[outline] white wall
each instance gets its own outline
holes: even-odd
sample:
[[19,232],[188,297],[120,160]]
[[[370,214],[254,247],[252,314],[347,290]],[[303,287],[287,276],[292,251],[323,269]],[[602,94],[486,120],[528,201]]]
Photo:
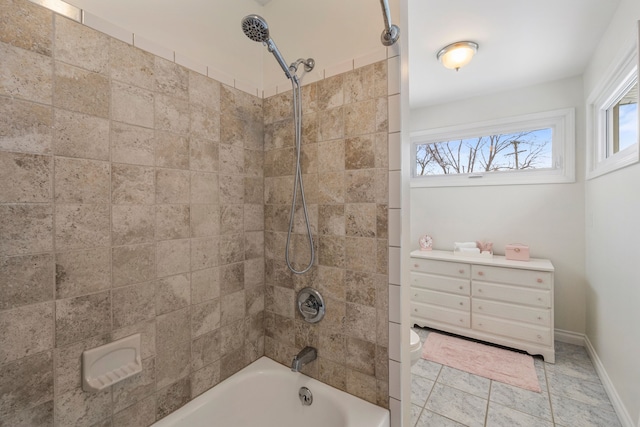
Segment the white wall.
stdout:
[[505,244],[517,242],[528,244],[534,257],[551,259],[556,269],[555,280],[555,328],[583,334],[585,319],[584,239],[584,166],[584,116],[582,78],[576,77],[554,82],[411,111],[411,130],[415,131],[569,107],[576,107],[577,182],[570,184],[427,188],[411,188],[411,233],[415,249],[419,235],[429,233],[434,237],[436,249],[451,250],[454,241],[487,240],[494,242],[495,253],[503,254]]
[[[640,257],[640,188],[640,165],[636,164],[586,182],[586,250],[587,306],[586,333],[629,416],[629,426],[638,419],[640,412],[640,366],[638,362],[640,353],[640,271],[638,264]],[[636,34],[636,21],[640,19],[640,3],[636,0],[623,0],[585,73],[585,98],[589,95],[619,54],[620,48]]]

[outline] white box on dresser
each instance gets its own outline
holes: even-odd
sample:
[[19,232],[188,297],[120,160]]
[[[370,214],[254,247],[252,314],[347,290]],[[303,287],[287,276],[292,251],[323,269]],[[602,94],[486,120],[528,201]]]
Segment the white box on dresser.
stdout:
[[533,258],[528,261],[511,261],[500,255],[489,258],[454,256],[453,252],[443,251],[416,251],[411,252],[411,323],[461,335],[525,351],[534,355],[540,353],[548,363],[555,363],[554,336],[554,268],[550,260]]

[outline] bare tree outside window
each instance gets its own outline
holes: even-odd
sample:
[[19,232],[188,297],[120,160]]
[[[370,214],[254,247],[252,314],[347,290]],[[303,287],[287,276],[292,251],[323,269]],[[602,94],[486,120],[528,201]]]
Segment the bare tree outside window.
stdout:
[[553,167],[552,156],[552,138],[553,132],[551,128],[540,129],[506,134],[499,134],[479,137],[422,144],[416,145],[416,176],[426,175],[465,174],[534,169],[549,169]]

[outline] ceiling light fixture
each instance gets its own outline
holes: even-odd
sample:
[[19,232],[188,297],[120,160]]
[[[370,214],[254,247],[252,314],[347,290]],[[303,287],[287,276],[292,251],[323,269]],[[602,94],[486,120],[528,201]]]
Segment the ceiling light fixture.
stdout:
[[470,41],[459,41],[446,46],[437,53],[437,58],[446,68],[458,70],[465,65],[469,63],[478,49],[478,44]]

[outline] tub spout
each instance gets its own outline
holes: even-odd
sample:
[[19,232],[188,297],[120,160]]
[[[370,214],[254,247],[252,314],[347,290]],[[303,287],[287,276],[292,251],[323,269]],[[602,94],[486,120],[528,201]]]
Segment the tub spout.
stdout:
[[315,348],[307,346],[300,351],[293,359],[291,369],[294,372],[298,372],[307,364],[311,362],[317,358],[317,351]]

